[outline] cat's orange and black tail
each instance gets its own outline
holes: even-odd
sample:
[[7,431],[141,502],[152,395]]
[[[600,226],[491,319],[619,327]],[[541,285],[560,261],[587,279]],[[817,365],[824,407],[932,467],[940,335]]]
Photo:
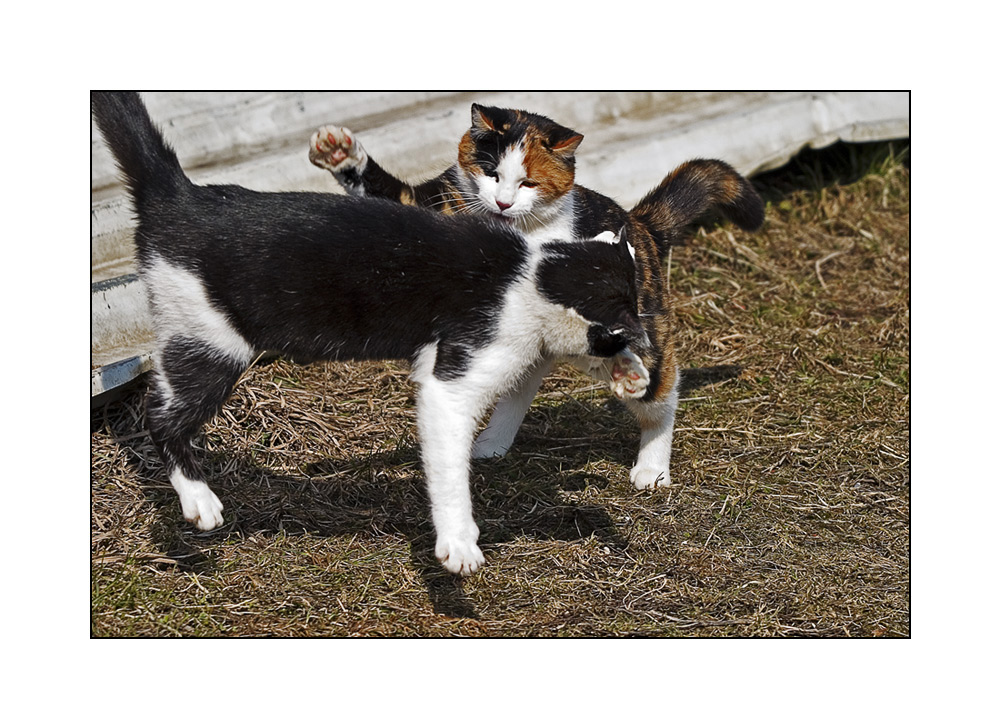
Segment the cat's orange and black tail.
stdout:
[[726,163],[718,160],[696,159],[681,164],[632,208],[631,217],[646,226],[655,241],[659,255],[665,256],[670,246],[683,243],[687,226],[709,211],[716,209],[741,228],[747,230],[757,230],[764,221],[764,203],[747,179]]

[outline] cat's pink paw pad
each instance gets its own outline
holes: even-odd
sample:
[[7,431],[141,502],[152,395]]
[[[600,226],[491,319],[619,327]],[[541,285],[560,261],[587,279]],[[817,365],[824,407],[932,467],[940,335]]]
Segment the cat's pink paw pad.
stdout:
[[310,160],[314,165],[332,172],[341,172],[352,166],[361,166],[365,160],[364,151],[354,137],[352,132],[348,128],[328,125],[319,128],[312,136],[310,144],[309,155]]
[[611,370],[611,380],[610,385],[613,393],[620,399],[638,399],[644,396],[650,383],[649,373],[637,355],[626,349],[613,359]]

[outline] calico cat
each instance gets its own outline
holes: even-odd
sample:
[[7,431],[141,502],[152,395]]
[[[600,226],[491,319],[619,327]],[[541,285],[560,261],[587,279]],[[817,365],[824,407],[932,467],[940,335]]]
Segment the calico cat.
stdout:
[[[639,290],[639,312],[651,344],[631,347],[637,357],[591,369],[591,373],[608,380],[612,390],[636,416],[641,427],[640,450],[629,479],[639,490],[668,484],[672,436],[679,389],[679,372],[674,353],[674,323],[670,294],[662,278],[663,259],[670,246],[682,243],[687,226],[714,207],[743,229],[756,230],[763,222],[764,204],[749,182],[723,161],[695,159],[679,166],[628,213],[609,198],[575,183],[575,152],[584,136],[539,114],[472,104],[471,126],[460,141],[457,162],[438,177],[413,186],[394,178],[372,159],[349,129],[330,125],[314,132],[308,153],[313,164],[331,172],[351,195],[388,198],[454,215],[469,214],[506,222],[534,245],[550,240],[589,239],[624,227],[635,253]],[[534,368],[519,388],[501,399],[485,430],[478,436],[473,454],[476,458],[505,455],[545,375],[554,363],[549,360]]]
[[624,347],[646,341],[638,318],[634,263],[625,242],[555,242],[533,247],[513,228],[473,217],[448,217],[389,201],[314,193],[262,193],[231,185],[197,186],[189,180],[137,94],[94,93],[91,111],[117,162],[138,217],[135,239],[139,272],[148,289],[157,338],[156,369],[147,403],[147,427],[179,496],[184,517],[205,531],[221,526],[223,505],[205,482],[189,440],[215,414],[257,352],[275,350],[304,359],[409,359],[418,389],[417,421],[437,540],[435,553],[448,572],[470,574],[483,563],[469,490],[469,459],[477,420],[497,395],[517,384],[542,359],[553,356],[628,357]]

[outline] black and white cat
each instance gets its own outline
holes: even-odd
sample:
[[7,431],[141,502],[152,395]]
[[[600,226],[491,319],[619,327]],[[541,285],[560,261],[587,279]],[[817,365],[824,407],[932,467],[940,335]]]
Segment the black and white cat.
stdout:
[[181,502],[184,517],[205,531],[221,526],[223,505],[205,482],[189,441],[217,411],[258,352],[276,350],[303,359],[409,359],[419,388],[417,420],[437,542],[435,555],[451,573],[470,574],[483,564],[469,490],[469,460],[477,420],[499,395],[515,387],[539,362],[550,356],[629,357],[623,349],[646,338],[638,319],[635,268],[626,244],[600,241],[530,245],[515,230],[475,218],[454,218],[388,201],[313,193],[262,193],[235,186],[197,186],[189,180],[136,93],[93,93],[92,113],[120,168],[139,217],[135,235],[138,269],[148,288],[157,337],[156,370],[147,404],[148,427]]

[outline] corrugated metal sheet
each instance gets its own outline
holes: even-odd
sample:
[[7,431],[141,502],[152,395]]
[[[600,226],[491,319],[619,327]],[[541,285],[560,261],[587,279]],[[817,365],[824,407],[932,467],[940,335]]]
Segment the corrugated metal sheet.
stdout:
[[[501,93],[445,92],[235,93],[144,93],[151,115],[163,128],[192,179],[201,183],[235,183],[264,191],[303,190],[341,192],[333,177],[309,164],[306,146],[315,127],[327,123],[346,125],[359,134],[371,156],[400,177],[416,181],[436,175],[454,161],[458,140],[468,127],[471,102],[525,109],[546,115],[586,136],[577,154],[577,180],[630,207],[676,165],[695,156],[725,159],[747,176],[782,165],[805,146],[819,148],[840,140],[856,142],[909,137],[909,92],[702,92],[517,92]],[[142,284],[134,276],[131,210],[117,179],[112,159],[95,127],[92,144],[92,397],[102,396],[149,368],[152,337]]]

